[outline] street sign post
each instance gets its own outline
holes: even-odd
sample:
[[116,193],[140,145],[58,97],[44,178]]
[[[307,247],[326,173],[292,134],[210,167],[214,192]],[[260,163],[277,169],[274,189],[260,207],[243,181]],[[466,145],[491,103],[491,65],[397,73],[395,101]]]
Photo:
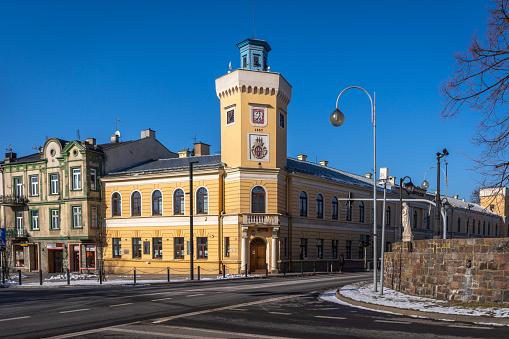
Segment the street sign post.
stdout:
[[5,233],[6,229],[4,228],[0,228],[0,247],[5,247],[6,245],[6,231]]

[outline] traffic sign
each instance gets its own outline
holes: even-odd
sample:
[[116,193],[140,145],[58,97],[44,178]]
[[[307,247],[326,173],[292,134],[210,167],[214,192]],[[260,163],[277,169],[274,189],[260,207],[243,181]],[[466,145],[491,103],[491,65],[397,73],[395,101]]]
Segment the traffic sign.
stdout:
[[5,233],[6,229],[4,228],[0,228],[0,247],[5,246],[6,246],[6,231]]

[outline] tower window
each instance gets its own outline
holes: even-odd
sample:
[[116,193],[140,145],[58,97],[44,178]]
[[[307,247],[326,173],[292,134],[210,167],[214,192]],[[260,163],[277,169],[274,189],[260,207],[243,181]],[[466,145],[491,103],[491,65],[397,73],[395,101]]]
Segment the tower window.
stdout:
[[280,127],[284,129],[285,127],[285,122],[284,115],[281,113],[280,112],[279,119]]
[[242,59],[243,66],[241,67],[246,68],[247,66],[247,57],[245,54]]
[[253,62],[255,67],[259,67],[260,65],[260,56],[256,54],[254,54],[253,57]]

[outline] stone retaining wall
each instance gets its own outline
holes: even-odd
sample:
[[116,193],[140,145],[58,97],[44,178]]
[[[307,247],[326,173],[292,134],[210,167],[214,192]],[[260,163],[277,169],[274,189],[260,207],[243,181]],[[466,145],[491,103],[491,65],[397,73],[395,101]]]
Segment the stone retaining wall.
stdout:
[[509,238],[477,238],[475,239],[435,239],[421,240],[394,244],[392,252],[385,253],[384,280],[384,286],[408,294],[429,297],[444,300],[455,300],[489,302],[509,302]]

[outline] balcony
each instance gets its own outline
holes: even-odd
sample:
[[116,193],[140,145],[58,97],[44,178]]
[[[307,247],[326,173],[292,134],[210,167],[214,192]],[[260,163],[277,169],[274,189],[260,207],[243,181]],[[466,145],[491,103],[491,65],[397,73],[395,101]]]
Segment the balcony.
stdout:
[[241,216],[243,216],[243,222],[241,222],[245,225],[255,225],[272,226],[276,226],[280,224],[279,214],[252,213],[245,213]]
[[9,238],[24,238],[28,237],[28,233],[26,229],[22,228],[24,229],[7,228],[6,231],[6,237]]
[[0,205],[11,206],[20,206],[25,204],[29,201],[28,200],[26,196],[8,195],[0,195]]

